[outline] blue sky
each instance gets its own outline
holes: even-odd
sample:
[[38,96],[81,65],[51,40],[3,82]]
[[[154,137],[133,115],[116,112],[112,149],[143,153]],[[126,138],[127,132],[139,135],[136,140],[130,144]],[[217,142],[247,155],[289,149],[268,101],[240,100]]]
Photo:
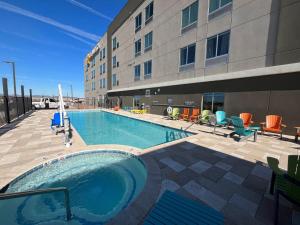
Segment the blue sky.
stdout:
[[[9,92],[13,93],[12,75],[11,66],[1,62],[5,60],[15,61],[16,64],[17,90],[20,94],[20,85],[23,84],[27,93],[29,88],[33,88],[33,94],[50,95],[57,95],[57,83],[62,83],[64,95],[70,95],[70,86],[72,83],[74,96],[83,96],[83,61],[85,56],[93,47],[105,32],[112,20],[128,0],[20,0],[0,0],[0,77],[7,77],[9,84]],[[0,93],[2,93],[2,84],[0,88]]]

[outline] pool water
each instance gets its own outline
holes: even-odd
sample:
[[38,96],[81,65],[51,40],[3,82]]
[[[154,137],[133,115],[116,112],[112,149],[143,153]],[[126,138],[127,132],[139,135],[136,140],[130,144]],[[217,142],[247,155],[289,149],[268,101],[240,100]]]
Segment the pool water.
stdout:
[[63,193],[53,193],[0,201],[0,224],[11,225],[17,224],[28,225],[41,224],[45,225],[56,224],[77,224],[90,225],[103,224],[113,217],[125,207],[140,193],[143,188],[147,178],[147,173],[143,163],[136,157],[130,154],[116,151],[86,151],[86,152],[70,156],[61,160],[57,160],[50,164],[36,168],[13,181],[8,188],[7,193],[48,188],[61,187],[68,187],[70,194],[70,200],[72,217],[72,221],[66,222],[66,212],[64,206],[64,197]]
[[111,113],[100,111],[80,111],[76,112],[68,112],[71,123],[87,145],[108,144],[113,144],[126,145],[144,149],[154,146],[190,136],[192,133],[155,124]]

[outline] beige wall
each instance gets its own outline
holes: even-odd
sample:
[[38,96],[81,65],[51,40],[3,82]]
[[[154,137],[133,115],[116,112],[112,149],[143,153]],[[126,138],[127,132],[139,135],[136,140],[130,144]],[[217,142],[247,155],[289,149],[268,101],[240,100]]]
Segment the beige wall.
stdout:
[[[105,34],[97,44],[100,48],[101,51],[105,46],[106,51],[105,56],[105,58],[100,61],[100,52],[98,51],[94,54],[95,60],[95,66],[92,66],[92,62],[90,65],[88,71],[85,71],[84,74],[85,94],[85,98],[96,98],[97,101],[101,95],[102,96],[106,94],[107,90],[107,85],[106,83],[106,88],[101,88],[100,90],[100,79],[106,78],[105,79],[107,84],[107,70],[108,66],[107,59],[107,34]],[[106,64],[105,73],[100,75],[100,65],[105,63]],[[95,82],[95,89],[93,92],[92,89],[92,82]],[[92,73],[93,69],[95,72],[95,79],[92,79]],[[87,73],[89,78],[87,82],[86,81],[86,77]],[[88,85],[89,89],[86,89],[86,85]]]

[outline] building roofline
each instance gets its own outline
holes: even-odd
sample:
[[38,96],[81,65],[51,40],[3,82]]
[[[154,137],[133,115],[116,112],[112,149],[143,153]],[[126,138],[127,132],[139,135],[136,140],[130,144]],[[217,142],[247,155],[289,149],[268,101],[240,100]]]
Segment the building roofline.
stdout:
[[152,84],[136,86],[132,87],[116,89],[112,90],[108,90],[107,93],[111,93],[129,91],[164,87],[181,85],[199,83],[227,80],[246,78],[274,75],[286,74],[291,73],[300,72],[300,63],[294,63],[292,64],[288,64],[276,66],[259,68],[253,69],[234,72],[225,73],[212,75],[207,75],[199,77],[184,79],[176,80],[174,81],[160,82]]

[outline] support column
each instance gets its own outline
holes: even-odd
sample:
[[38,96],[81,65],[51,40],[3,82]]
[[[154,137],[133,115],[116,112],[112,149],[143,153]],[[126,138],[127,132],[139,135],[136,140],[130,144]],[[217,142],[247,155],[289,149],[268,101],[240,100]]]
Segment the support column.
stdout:
[[26,111],[25,108],[25,103],[24,90],[24,85],[21,85],[21,94],[22,98],[23,110],[22,108],[23,112],[23,114],[24,116]]
[[8,89],[7,78],[2,78],[3,91],[4,103],[4,109],[6,121],[8,123],[10,123],[9,106],[8,91]]
[[32,89],[29,89],[30,97],[30,107],[29,111],[33,110],[32,109]]

